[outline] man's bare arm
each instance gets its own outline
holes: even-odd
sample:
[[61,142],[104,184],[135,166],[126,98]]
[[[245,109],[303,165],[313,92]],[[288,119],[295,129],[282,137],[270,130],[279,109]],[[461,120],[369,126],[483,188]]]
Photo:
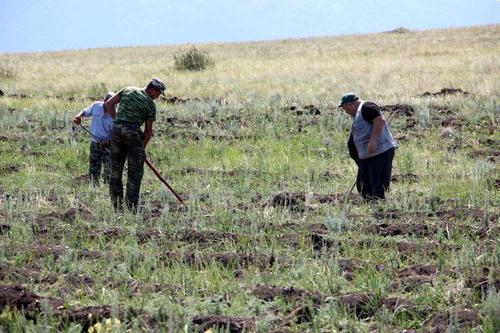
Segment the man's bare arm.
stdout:
[[385,123],[383,116],[378,116],[373,120],[373,124],[372,133],[369,140],[368,147],[368,153],[372,153],[376,151],[378,145],[378,141],[383,128]]
[[145,125],[144,135],[144,139],[143,144],[144,148],[146,147],[152,136],[153,128],[153,121],[151,120],[146,120]]
[[117,105],[120,101],[120,95],[116,94],[104,103],[104,112],[112,116],[112,118],[115,118],[116,116],[116,103]]

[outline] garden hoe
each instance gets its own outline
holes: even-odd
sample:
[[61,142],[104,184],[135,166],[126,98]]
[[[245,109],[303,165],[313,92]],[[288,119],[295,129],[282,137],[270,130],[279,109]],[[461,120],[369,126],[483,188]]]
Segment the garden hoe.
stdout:
[[[151,170],[165,186],[169,189],[179,202],[183,204],[187,207],[185,203],[179,195],[168,183],[159,173],[150,162],[147,158],[145,158],[145,162],[147,165]],[[94,135],[85,127],[81,124],[78,125],[83,129],[91,136],[95,139],[96,139]],[[108,150],[108,148],[105,149]]]

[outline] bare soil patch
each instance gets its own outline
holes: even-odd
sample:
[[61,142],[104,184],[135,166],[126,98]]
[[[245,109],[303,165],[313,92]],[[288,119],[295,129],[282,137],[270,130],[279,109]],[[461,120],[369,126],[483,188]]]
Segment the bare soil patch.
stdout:
[[277,259],[272,254],[271,256],[255,254],[227,253],[214,253],[206,254],[191,252],[186,252],[183,254],[172,252],[167,252],[162,256],[162,260],[169,264],[179,262],[181,262],[190,266],[199,267],[212,263],[216,263],[226,267],[247,267],[253,265],[263,269],[273,266]]
[[475,159],[486,159],[491,162],[496,162],[498,159],[500,155],[500,151],[496,149],[488,148],[484,148],[486,149],[476,149],[468,153],[468,156]]
[[369,318],[382,306],[392,312],[410,311],[413,307],[412,303],[408,300],[396,297],[392,297],[380,300],[375,299],[373,295],[362,293],[349,293],[339,296],[338,299],[339,303],[344,306],[346,310],[355,314],[357,318],[362,319]]
[[430,328],[429,332],[436,333],[443,333],[448,332],[448,327],[451,319],[455,318],[461,329],[470,328],[477,326],[478,322],[479,316],[478,312],[474,310],[464,308],[455,311],[443,313],[438,314],[427,323]]
[[465,280],[465,285],[467,288],[471,288],[479,293],[484,296],[486,296],[490,287],[494,287],[496,291],[497,290],[500,290],[500,279],[497,278],[491,281],[487,277],[483,276],[470,276]]
[[226,177],[231,177],[251,175],[257,176],[263,174],[255,170],[213,170],[194,168],[192,167],[188,167],[180,170],[180,174],[193,174],[213,176]]
[[212,243],[224,242],[228,240],[232,241],[236,241],[238,238],[238,234],[233,233],[229,232],[213,231],[207,230],[198,230],[192,229],[190,230],[185,230],[178,233],[174,236],[174,239],[179,241],[186,242],[194,242],[203,244],[207,243],[214,244]]
[[83,175],[77,176],[73,178],[73,182],[75,185],[79,185],[88,184],[90,182],[90,178],[88,174]]
[[321,303],[326,297],[318,292],[312,292],[292,287],[287,288],[283,288],[272,286],[262,285],[258,285],[252,289],[251,294],[262,300],[267,301],[271,301],[278,297],[282,298],[288,301],[303,301],[306,299],[310,299],[316,304]]
[[87,220],[92,219],[93,215],[87,207],[82,203],[78,203],[76,207],[72,207],[68,208],[62,216],[62,219],[69,222],[73,221],[78,217],[82,219]]
[[433,278],[437,273],[437,268],[433,265],[411,265],[400,270],[397,274],[397,277],[390,285],[389,289],[393,291],[402,291],[408,292],[414,290],[420,286],[426,284],[433,284]]
[[103,255],[102,251],[84,249],[82,250],[78,250],[76,253],[76,257],[80,259],[84,258],[85,259],[92,259],[92,260],[101,258]]
[[44,305],[45,304],[54,309],[63,306],[64,302],[61,300],[50,298],[41,297],[20,286],[10,285],[0,285],[0,311],[6,308],[30,311],[41,311]]
[[41,268],[39,266],[32,264],[19,266],[21,265],[12,266],[14,265],[5,262],[0,265],[0,280],[12,279],[11,280],[23,282],[31,280],[34,282],[40,282],[40,272]]
[[373,296],[362,293],[350,293],[339,296],[338,300],[340,304],[344,306],[346,310],[350,312],[355,313],[358,318],[365,318],[370,317],[373,313],[373,306],[368,305],[370,302],[374,303]]
[[413,106],[406,104],[395,104],[393,105],[381,105],[380,108],[383,112],[395,113],[399,115],[403,115],[408,117],[412,117],[415,113],[415,110]]
[[208,315],[204,316],[197,316],[192,319],[193,324],[199,325],[198,332],[205,332],[212,328],[217,329],[221,329],[225,332],[235,333],[250,332],[254,330],[255,324],[255,319],[250,317],[235,317],[216,315]]
[[434,97],[439,96],[443,96],[459,94],[466,95],[470,95],[470,93],[460,88],[442,88],[440,91],[436,92],[429,92],[427,91],[422,94],[421,97],[427,97],[432,96]]
[[[6,308],[16,309],[22,312],[28,320],[36,320],[36,316],[45,312],[48,310],[59,320],[60,324],[69,323],[76,323],[82,325],[82,331],[86,332],[90,327],[99,321],[116,316],[122,319],[128,314],[120,308],[114,309],[109,305],[81,307],[66,308],[63,300],[49,297],[41,297],[31,292],[22,286],[10,285],[0,285],[0,311]],[[156,321],[150,317],[138,311],[130,310],[128,315],[132,315],[140,318],[151,327],[156,325]]]
[[20,171],[20,167],[19,165],[9,164],[10,165],[6,165],[0,166],[0,175],[7,175],[19,172]]
[[112,228],[103,229],[101,230],[93,231],[88,234],[89,238],[93,239],[97,238],[102,237],[107,240],[119,239],[123,239],[126,235],[126,231],[124,229],[116,227],[112,227]]
[[69,248],[57,244],[51,245],[49,245],[39,244],[36,243],[31,245],[29,250],[28,251],[30,254],[32,258],[37,259],[51,256],[55,259],[57,259],[65,252],[69,250]]
[[284,112],[290,113],[296,116],[309,115],[320,115],[321,111],[316,106],[311,104],[309,105],[301,106],[296,103],[292,103],[292,104],[284,108]]
[[[277,208],[283,208],[288,209],[293,212],[304,212],[307,208],[311,208],[307,204],[308,200],[312,204],[318,203],[323,204],[339,204],[344,200],[346,195],[342,193],[327,194],[325,195],[303,192],[279,192],[270,197],[265,204],[265,206],[271,206]],[[359,198],[355,194],[351,193],[347,200],[355,203],[359,202]]]
[[420,178],[418,175],[411,173],[405,173],[407,174],[402,174],[392,175],[391,180],[393,182],[398,182],[415,183],[419,182]]
[[366,228],[367,232],[374,233],[381,236],[389,236],[408,235],[412,235],[421,237],[428,236],[435,232],[428,226],[424,224],[420,224],[416,223],[412,224],[408,223],[381,223],[381,224],[369,226]]
[[5,234],[11,230],[11,226],[7,224],[0,224],[0,235],[1,235]]
[[405,277],[418,275],[423,276],[434,276],[437,272],[438,271],[436,265],[432,265],[428,264],[430,265],[411,265],[406,267],[402,269],[398,272],[398,277]]

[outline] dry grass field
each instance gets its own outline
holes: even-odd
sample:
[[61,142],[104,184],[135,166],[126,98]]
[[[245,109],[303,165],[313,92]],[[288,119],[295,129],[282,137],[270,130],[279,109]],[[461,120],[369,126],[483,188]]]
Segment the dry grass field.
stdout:
[[[0,246],[0,332],[139,332],[467,332],[499,332],[500,326],[499,167],[500,25],[467,28],[261,42],[196,45],[214,57],[215,67],[201,72],[175,72],[172,55],[187,46],[119,48],[21,54],[0,54]],[[180,205],[148,169],[142,184],[142,210],[138,215],[113,213],[107,187],[89,185],[85,180],[88,166],[89,136],[72,126],[71,117],[109,90],[143,85],[154,75],[168,83],[167,96],[157,102],[158,116],[147,152],[150,160],[187,202],[187,207]],[[351,187],[357,171],[345,147],[351,119],[335,106],[341,95],[349,90],[380,104],[401,147],[396,152],[391,190],[385,202],[367,204]]]

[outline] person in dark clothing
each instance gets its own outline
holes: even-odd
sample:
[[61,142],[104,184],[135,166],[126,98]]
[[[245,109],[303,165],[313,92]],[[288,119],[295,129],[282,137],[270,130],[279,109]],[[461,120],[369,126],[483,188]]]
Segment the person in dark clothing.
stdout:
[[[144,170],[144,163],[146,156],[145,149],[152,135],[153,123],[156,119],[156,107],[154,102],[166,88],[165,84],[158,78],[153,78],[145,88],[127,87],[121,90],[113,97],[105,103],[106,112],[110,114],[116,119],[112,130],[111,147],[111,163],[110,194],[112,203],[116,211],[122,210],[123,202],[123,191],[122,176],[125,160],[128,160],[126,199],[127,208],[136,213],[139,200],[140,188]],[[143,133],[140,128],[143,123],[146,125]],[[119,103],[118,110],[115,112],[115,106]]]
[[358,166],[358,172],[356,182],[358,192],[367,200],[376,200],[385,198],[385,191],[389,190],[392,168],[392,163],[394,156],[395,150],[398,146],[391,133],[384,119],[379,106],[375,102],[363,101],[353,93],[348,93],[343,96],[339,105],[345,112],[353,117],[353,122],[349,136],[348,143],[348,148],[350,156]]

